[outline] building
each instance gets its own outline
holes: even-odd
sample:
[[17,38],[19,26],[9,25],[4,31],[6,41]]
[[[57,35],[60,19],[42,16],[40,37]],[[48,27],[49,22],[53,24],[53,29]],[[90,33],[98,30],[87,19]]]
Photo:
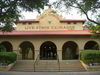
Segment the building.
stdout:
[[85,30],[83,29],[83,25],[85,21],[85,20],[68,19],[64,19],[53,10],[50,8],[46,10],[40,15],[35,19],[27,20],[22,20],[16,23],[17,25],[16,29],[12,32],[6,32],[4,33],[0,32],[0,44],[5,46],[5,47],[7,51],[12,51],[17,53],[18,57],[18,59],[27,59],[34,60],[39,57],[40,60],[56,60],[59,56],[59,60],[68,60],[79,59],[79,54],[82,50],[91,49],[100,50],[100,37],[94,37],[96,38],[91,37],[92,33],[91,34],[89,30]]

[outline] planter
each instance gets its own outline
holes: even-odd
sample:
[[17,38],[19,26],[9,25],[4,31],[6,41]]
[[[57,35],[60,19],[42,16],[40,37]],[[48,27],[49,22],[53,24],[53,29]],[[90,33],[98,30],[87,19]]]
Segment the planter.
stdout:
[[100,71],[100,65],[97,66],[96,64],[96,66],[94,65],[89,66],[82,61],[80,61],[85,69],[88,71]]
[[13,66],[16,62],[15,62],[13,63],[12,63],[8,65],[4,66],[0,66],[0,71],[9,71]]

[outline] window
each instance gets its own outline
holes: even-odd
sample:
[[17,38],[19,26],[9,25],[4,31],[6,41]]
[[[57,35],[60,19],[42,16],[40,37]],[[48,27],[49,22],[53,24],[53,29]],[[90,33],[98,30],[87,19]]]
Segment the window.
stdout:
[[67,24],[71,24],[71,22],[67,22]]
[[77,22],[73,22],[73,24],[77,24]]
[[29,25],[33,23],[29,22],[28,25],[29,23]]
[[25,22],[21,23],[25,25],[27,23]]

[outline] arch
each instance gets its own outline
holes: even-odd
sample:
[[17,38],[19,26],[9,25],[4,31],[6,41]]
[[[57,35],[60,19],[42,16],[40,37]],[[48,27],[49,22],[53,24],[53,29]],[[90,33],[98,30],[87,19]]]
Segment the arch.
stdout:
[[69,60],[74,59],[78,59],[79,54],[78,47],[78,46],[75,42],[71,41],[67,41],[69,42],[65,42],[62,48],[62,60]]
[[3,47],[4,45],[5,50],[8,52],[12,52],[13,51],[13,47],[11,43],[7,41],[3,41],[1,44]]
[[34,47],[32,43],[28,41],[26,41],[22,42],[19,46],[20,48],[20,52],[22,55],[22,59],[34,59]]
[[93,50],[99,50],[99,44],[95,41],[90,41],[86,42],[86,43],[84,47],[85,50],[90,50],[88,49]]
[[40,59],[43,60],[56,60],[57,58],[57,49],[56,45],[52,42],[51,41],[47,41],[43,43],[40,47]]

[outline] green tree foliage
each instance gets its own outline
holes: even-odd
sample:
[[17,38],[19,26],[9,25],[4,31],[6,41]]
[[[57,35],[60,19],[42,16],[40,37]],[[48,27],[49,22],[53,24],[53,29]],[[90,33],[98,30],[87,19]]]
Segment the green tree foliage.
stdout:
[[[94,32],[94,36],[100,36],[100,25],[96,25],[96,24],[89,21],[84,25],[89,29],[90,29],[93,34]],[[100,22],[100,15],[97,15],[96,21]]]
[[6,49],[4,45],[0,45],[0,52],[6,52]]
[[[45,8],[44,7],[48,2],[48,0],[0,0],[0,29],[2,31],[8,31],[6,32],[14,30],[13,29],[13,28],[12,24],[13,26],[12,22],[19,20],[20,15],[20,11],[19,8],[23,9],[21,10],[30,11],[37,10],[38,12],[41,8]],[[5,26],[1,26],[2,24]]]
[[97,26],[93,26],[89,29],[92,30],[93,34],[94,33],[100,34],[100,25],[95,25]]
[[[99,22],[96,20],[91,18],[90,16],[96,15],[95,14],[97,15],[98,13],[100,16],[100,0],[56,0],[58,1],[54,3],[56,6],[62,8],[63,5],[64,7],[65,5],[66,9],[70,9],[75,8],[79,10],[84,14],[85,14],[88,20],[98,25],[100,25],[100,20]],[[97,18],[98,18],[98,16],[94,17]],[[92,15],[90,15],[90,14],[91,14]]]

